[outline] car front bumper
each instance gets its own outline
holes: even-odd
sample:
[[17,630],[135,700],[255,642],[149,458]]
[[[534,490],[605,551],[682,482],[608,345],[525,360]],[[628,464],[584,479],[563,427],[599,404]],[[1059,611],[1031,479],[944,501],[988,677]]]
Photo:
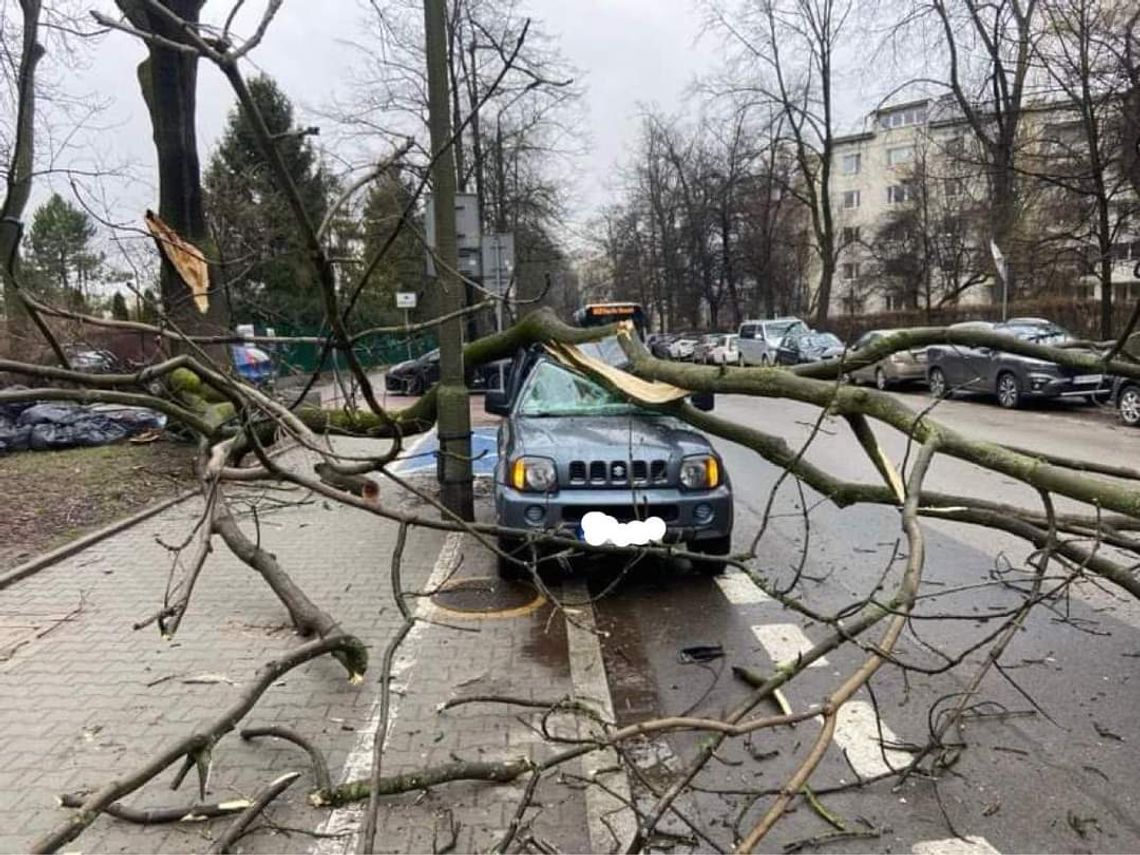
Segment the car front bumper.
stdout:
[[1021,391],[1023,396],[1034,398],[1081,397],[1089,396],[1107,399],[1111,396],[1111,381],[1099,376],[1089,377],[1062,377],[1031,373],[1021,381],[1023,387]]
[[[563,489],[551,494],[525,493],[499,483],[494,491],[498,523],[507,527],[537,531],[549,531],[580,538],[582,516],[591,511],[606,513],[622,522],[654,516],[660,516],[666,523],[665,542],[700,542],[730,536],[733,525],[733,505],[731,488],[727,485],[704,491],[684,491],[674,488],[632,489]],[[705,519],[700,515],[702,511],[712,515]]]

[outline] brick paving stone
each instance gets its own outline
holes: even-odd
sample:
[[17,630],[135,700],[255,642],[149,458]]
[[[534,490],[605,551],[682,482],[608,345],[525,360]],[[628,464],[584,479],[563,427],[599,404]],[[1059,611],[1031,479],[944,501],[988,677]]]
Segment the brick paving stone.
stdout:
[[[138,766],[161,748],[214,718],[235,697],[260,664],[298,644],[283,608],[259,577],[216,544],[175,641],[163,642],[153,625],[137,632],[130,626],[159,608],[172,559],[162,543],[179,543],[190,532],[202,508],[196,498],[160,513],[20,582],[1,596],[5,613],[29,615],[32,622],[62,618],[82,603],[82,611],[0,662],[0,852],[19,851],[68,815],[55,801],[60,792],[95,787]],[[293,492],[286,497],[302,505],[276,508],[278,493],[248,490],[241,495],[258,508],[259,537],[308,595],[369,646],[373,664],[363,686],[350,687],[339,664],[327,657],[297,669],[268,691],[243,724],[282,724],[302,732],[326,753],[335,782],[341,780],[346,761],[369,753],[381,653],[401,621],[390,597],[387,575],[398,526],[368,514]],[[564,625],[546,606],[516,618],[478,620],[432,615],[479,631],[473,633],[421,622],[402,650],[393,686],[393,712],[384,766],[386,775],[454,759],[502,759],[550,752],[516,716],[536,723],[540,712],[477,703],[439,713],[438,705],[456,695],[485,691],[551,699],[571,694]],[[460,823],[457,851],[486,850],[501,836],[524,786],[522,780],[511,786],[459,783],[387,801],[380,819],[379,852],[421,851],[431,846],[433,829],[442,842],[441,811],[449,808]],[[271,739],[245,743],[233,732],[216,749],[207,800],[248,797],[277,775],[297,769],[305,774],[266,814],[278,826],[313,830],[328,824],[331,812],[312,808],[305,798],[313,783],[304,753]],[[70,847],[88,852],[194,852],[206,849],[223,824],[140,828],[103,816]],[[542,807],[527,812],[537,834],[572,852],[589,848],[581,794],[551,781],[540,787]],[[240,844],[242,852],[349,851],[351,838],[327,839],[264,825]],[[402,576],[408,589],[424,589],[447,534],[417,527],[409,531]],[[193,774],[176,794],[169,789],[173,768],[126,800],[136,806],[188,804],[198,800]],[[492,556],[466,541],[459,577],[494,577]],[[286,456],[287,465],[310,469],[314,456],[296,449]],[[375,453],[377,442],[340,440],[349,453]],[[252,516],[247,512],[240,521],[252,533]]]

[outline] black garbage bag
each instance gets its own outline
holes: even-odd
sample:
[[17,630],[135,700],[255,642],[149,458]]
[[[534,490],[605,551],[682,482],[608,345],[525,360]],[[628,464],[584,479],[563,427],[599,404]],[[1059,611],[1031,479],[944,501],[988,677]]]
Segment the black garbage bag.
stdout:
[[29,448],[30,436],[33,429],[29,426],[18,426],[10,419],[0,416],[0,454],[10,452],[25,450]]
[[85,418],[77,419],[68,424],[44,422],[30,426],[29,447],[35,450],[58,449],[82,446],[101,446],[121,441],[130,435],[130,430],[125,426],[115,421],[102,416],[87,414]]
[[34,404],[19,414],[16,424],[32,426],[43,424],[68,425],[92,416],[90,411],[76,404],[53,402]]
[[4,403],[0,404],[0,418],[13,423],[16,421],[23,412],[33,406],[35,402],[20,402]]

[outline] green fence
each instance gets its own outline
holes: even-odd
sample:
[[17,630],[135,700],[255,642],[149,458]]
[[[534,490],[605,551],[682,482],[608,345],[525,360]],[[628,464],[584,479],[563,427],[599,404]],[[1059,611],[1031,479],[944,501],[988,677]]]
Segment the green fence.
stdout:
[[[419,356],[437,347],[435,335],[429,334],[377,334],[362,338],[355,343],[354,352],[363,366],[369,369],[396,363]],[[280,376],[301,373],[312,373],[318,369],[329,371],[335,367],[339,370],[348,369],[343,353],[333,347],[322,365],[317,366],[324,346],[320,343],[298,342],[271,346],[264,349],[271,351]],[[284,331],[276,329],[277,336],[319,336],[325,334],[322,330],[310,331],[300,330]]]

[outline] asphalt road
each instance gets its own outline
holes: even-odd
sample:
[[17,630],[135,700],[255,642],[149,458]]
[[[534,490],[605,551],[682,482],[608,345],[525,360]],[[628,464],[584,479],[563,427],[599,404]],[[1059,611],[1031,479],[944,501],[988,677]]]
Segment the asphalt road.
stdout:
[[[896,790],[889,781],[821,796],[824,806],[850,830],[874,826],[882,836],[834,843],[825,851],[1006,852],[1140,851],[1139,734],[1135,727],[1140,699],[1140,607],[1090,583],[1034,613],[1003,656],[1004,675],[991,671],[976,693],[959,760],[937,783],[913,777]],[[683,567],[647,566],[596,605],[599,626],[611,633],[602,645],[617,715],[623,724],[665,714],[715,714],[747,693],[730,671],[735,664],[763,672],[827,632],[761,595],[746,579],[732,575],[713,580],[686,573]],[[798,490],[790,480],[780,490],[759,548],[758,570],[788,582],[805,554],[799,593],[812,608],[834,611],[861,600],[881,582],[897,582],[904,550],[897,511],[870,506],[838,510],[805,487],[809,523],[806,529]],[[926,521],[927,559],[918,615],[898,646],[901,659],[928,672],[986,637],[1020,598],[1002,583],[1022,581],[1029,548],[1009,536],[941,521]],[[967,685],[976,657],[948,674],[884,668],[841,717],[836,739],[813,781],[820,792],[898,766],[909,758],[905,750],[882,748],[875,707],[887,746],[925,744],[932,710],[946,707]],[[735,833],[749,829],[766,803],[746,793],[778,786],[797,765],[819,728],[811,721],[724,748],[697,781],[702,790],[677,802],[686,817],[709,834],[694,849],[732,849]],[[1010,413],[979,400],[941,402],[935,417],[969,435],[1047,452],[1127,465],[1140,463],[1140,432],[1122,427],[1109,415],[1059,404]],[[779,471],[743,447],[717,441],[734,484],[737,511],[736,546],[743,547],[754,538]],[[718,413],[801,443],[810,435],[816,415],[810,408],[784,401],[718,396]],[[938,459],[927,481],[931,489],[1039,506],[1035,491],[958,461]],[[807,453],[808,459],[843,477],[873,481],[877,477],[843,422],[826,420]],[[786,692],[795,710],[820,702],[866,655],[849,644],[800,676]],[[661,785],[697,747],[701,736],[681,735],[646,742],[635,754],[642,772],[641,793]],[[835,830],[802,801],[764,842],[763,852]],[[706,664],[682,664],[678,651],[692,644],[721,644],[726,656]],[[896,463],[906,454],[906,437],[882,428],[880,440]],[[929,404],[928,397],[916,392],[899,396],[915,408]],[[692,833],[676,816],[664,827],[683,837]]]

